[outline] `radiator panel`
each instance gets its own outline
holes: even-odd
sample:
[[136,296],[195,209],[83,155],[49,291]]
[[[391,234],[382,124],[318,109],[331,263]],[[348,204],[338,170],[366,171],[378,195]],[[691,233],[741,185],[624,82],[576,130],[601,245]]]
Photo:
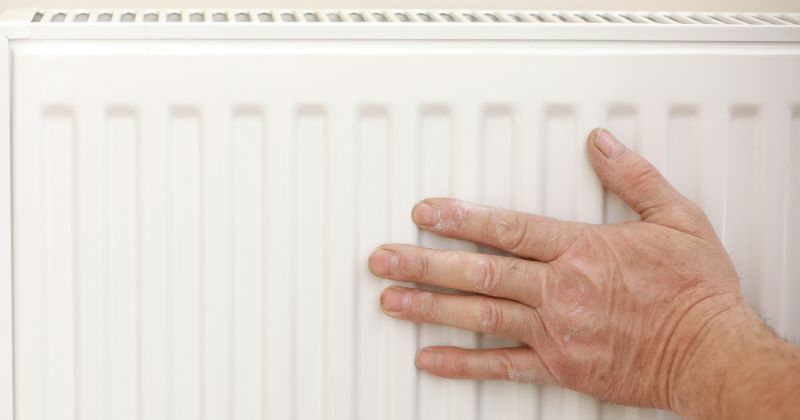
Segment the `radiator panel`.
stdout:
[[633,213],[600,186],[585,155],[585,135],[603,124],[660,167],[677,186],[705,209],[734,259],[749,300],[782,335],[800,341],[800,313],[792,303],[799,297],[800,229],[790,215],[800,213],[800,50],[795,44],[764,47],[670,43],[635,44],[498,41],[226,41],[38,41],[13,44],[13,132],[14,367],[16,419],[234,418],[530,419],[661,418],[666,413],[606,406],[566,390],[525,385],[445,380],[418,373],[412,361],[417,347],[434,344],[491,347],[509,342],[443,327],[414,325],[384,317],[377,296],[390,282],[373,278],[365,266],[368,254],[382,242],[410,242],[432,247],[477,251],[476,246],[419,232],[408,218],[413,203],[426,196],[449,196],[568,219],[599,223],[632,219]]

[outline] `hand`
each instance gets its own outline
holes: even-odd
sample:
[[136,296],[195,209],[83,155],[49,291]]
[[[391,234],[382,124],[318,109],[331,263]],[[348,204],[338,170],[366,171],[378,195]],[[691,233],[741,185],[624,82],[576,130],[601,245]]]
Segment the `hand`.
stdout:
[[743,301],[735,269],[703,211],[675,190],[649,162],[627,149],[607,131],[597,129],[589,136],[588,153],[601,181],[640,215],[642,221],[608,225],[573,223],[535,215],[479,206],[445,198],[428,199],[417,204],[412,213],[414,221],[422,228],[443,236],[489,245],[511,255],[501,256],[427,249],[410,245],[383,245],[370,256],[369,267],[379,277],[467,291],[472,295],[447,294],[390,286],[381,295],[382,308],[388,316],[419,322],[439,324],[521,340],[526,346],[500,349],[424,348],[417,354],[417,366],[433,374],[452,378],[497,379],[560,385],[609,401],[630,405],[701,412],[696,406],[707,396],[706,380],[698,380],[712,356],[714,341],[724,341],[719,332],[739,329],[773,337]]

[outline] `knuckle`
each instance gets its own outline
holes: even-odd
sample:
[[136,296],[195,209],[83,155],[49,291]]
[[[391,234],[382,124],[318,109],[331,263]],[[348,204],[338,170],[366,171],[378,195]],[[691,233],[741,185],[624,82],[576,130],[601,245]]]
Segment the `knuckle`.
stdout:
[[473,267],[472,275],[473,288],[475,292],[483,294],[489,294],[497,288],[499,281],[496,268],[496,263],[491,258],[485,257],[480,257]]
[[418,271],[416,274],[416,280],[424,279],[429,277],[431,259],[429,254],[425,252],[420,254]]
[[459,377],[464,377],[469,376],[470,372],[470,365],[467,359],[462,357],[450,357],[445,363],[445,368],[452,376]]
[[492,334],[496,332],[501,324],[502,320],[502,313],[499,305],[493,301],[489,301],[481,306],[478,316],[478,324],[480,332]]
[[442,220],[436,226],[436,230],[443,232],[457,232],[462,230],[470,213],[470,207],[460,202],[452,202],[445,206],[442,212]]
[[687,200],[678,203],[672,208],[677,212],[677,216],[691,224],[698,224],[705,218],[704,214],[700,208],[695,204]]
[[430,320],[434,320],[438,319],[438,312],[433,297],[432,293],[424,291],[412,291],[409,300],[409,311],[423,319]]
[[707,219],[705,214],[701,207],[694,202],[687,200],[682,207],[682,210],[691,223],[698,225],[702,225],[706,223]]
[[495,367],[500,377],[512,381],[516,381],[517,374],[513,359],[510,353],[507,349],[500,349],[497,353],[497,357]]
[[651,183],[659,178],[660,174],[656,168],[644,160],[640,160],[635,164],[633,165],[626,175],[626,181],[630,184],[636,187],[640,187]]
[[514,251],[519,249],[523,244],[527,234],[527,227],[526,218],[521,214],[514,212],[510,212],[502,211],[497,217],[496,221],[493,225],[493,235],[497,244],[503,249]]

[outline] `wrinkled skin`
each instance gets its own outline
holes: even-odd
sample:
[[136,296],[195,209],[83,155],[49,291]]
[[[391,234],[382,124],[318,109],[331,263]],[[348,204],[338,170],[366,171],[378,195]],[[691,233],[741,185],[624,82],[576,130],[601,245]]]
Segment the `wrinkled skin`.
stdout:
[[382,309],[390,316],[419,322],[440,324],[517,339],[526,346],[498,349],[425,348],[417,356],[417,366],[436,375],[453,378],[500,379],[560,385],[609,401],[630,405],[678,410],[692,406],[701,382],[687,372],[708,361],[706,348],[714,344],[718,323],[756,330],[772,336],[743,301],[734,267],[703,212],[680,194],[647,161],[626,148],[605,130],[594,130],[588,139],[588,154],[602,182],[640,215],[642,221],[608,225],[572,223],[535,215],[473,205],[451,199],[438,198],[423,200],[413,209],[413,220],[422,228],[440,235],[484,244],[506,252],[508,256],[445,251],[398,244],[380,246],[369,259],[370,269],[379,277],[473,292],[469,295],[438,293],[399,287],[386,288],[381,297]]

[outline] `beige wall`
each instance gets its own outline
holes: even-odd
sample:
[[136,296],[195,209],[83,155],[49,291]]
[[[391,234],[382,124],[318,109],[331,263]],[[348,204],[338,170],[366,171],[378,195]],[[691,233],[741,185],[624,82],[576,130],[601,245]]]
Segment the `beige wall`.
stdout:
[[428,0],[195,0],[0,0],[0,10],[7,8],[81,7],[86,8],[129,7],[161,7],[165,8],[198,7],[231,7],[292,8],[454,8],[458,9],[481,8],[508,9],[572,9],[595,10],[674,10],[743,11],[777,11],[800,12],[800,0],[613,0]]

